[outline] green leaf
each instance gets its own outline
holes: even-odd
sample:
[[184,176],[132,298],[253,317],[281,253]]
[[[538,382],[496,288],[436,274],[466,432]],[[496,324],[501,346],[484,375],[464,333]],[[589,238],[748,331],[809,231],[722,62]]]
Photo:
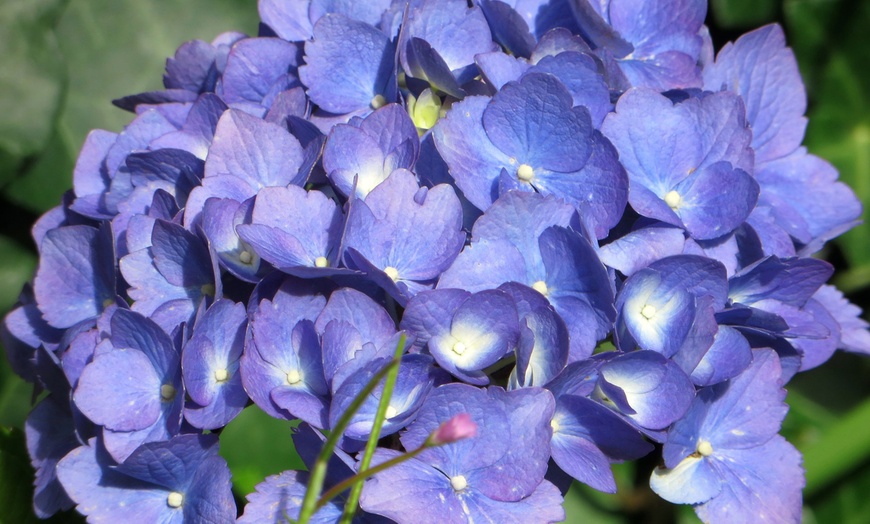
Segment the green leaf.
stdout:
[[253,404],[245,409],[220,432],[220,453],[227,461],[233,476],[233,481],[236,491],[243,495],[253,492],[255,486],[264,480],[266,476],[273,475],[289,469],[301,470],[306,468],[295,450],[291,438],[291,428],[298,426],[298,421],[292,422],[273,418]]
[[5,0],[0,15],[0,54],[3,58],[3,66],[0,70],[0,113],[3,117],[0,121],[0,148],[13,157],[22,157],[33,154],[44,148],[51,132],[53,122],[60,106],[65,80],[65,74],[60,47],[54,33],[54,25],[60,12],[65,4],[66,0]]
[[18,179],[9,185],[6,190],[6,196],[26,209],[39,213],[60,204],[62,196],[71,187],[71,177],[75,162],[76,152],[68,133],[64,136],[60,122],[55,129],[49,141],[48,146],[43,152]]
[[[808,495],[836,481],[870,453],[870,437],[860,428],[862,410],[867,410],[866,400],[870,394],[870,362],[862,355],[837,352],[825,365],[797,375],[788,385],[788,396],[786,400],[790,406],[790,410],[784,422],[782,432],[805,455],[804,465],[808,482],[806,491]],[[848,422],[856,417],[858,422]]]
[[720,28],[744,28],[755,27],[769,22],[775,19],[780,1],[776,0],[712,0],[710,6],[713,17]]
[[807,473],[807,482],[805,493],[811,494],[821,489],[870,457],[870,434],[866,431],[870,424],[870,400],[867,400],[836,423],[827,428],[817,441],[803,449],[804,463]]
[[[165,62],[183,42],[194,39],[210,41],[220,33],[228,31],[257,32],[258,15],[255,2],[239,0],[188,0],[182,3],[169,0],[92,0],[85,2],[71,2],[58,22],[56,32],[59,41],[64,42],[63,53],[65,64],[53,64],[59,70],[66,69],[69,73],[69,83],[63,110],[54,131],[53,149],[47,153],[51,157],[10,184],[6,193],[10,198],[35,211],[43,211],[58,204],[60,194],[71,187],[72,174],[70,167],[88,132],[95,127],[119,132],[135,115],[112,106],[111,100],[127,95],[162,88],[162,78]],[[35,118],[36,110],[29,110],[24,118]],[[43,141],[48,140],[51,129],[50,125],[44,132]],[[25,4],[33,0],[17,0]],[[8,69],[5,63],[0,72]]]
[[0,427],[0,513],[0,522],[4,522],[25,524],[38,522],[33,513],[31,505],[32,497],[32,487],[30,483],[22,480],[33,478],[33,471],[30,465],[26,449],[23,431],[16,428],[8,429]]
[[784,3],[783,10],[784,20],[789,37],[788,44],[794,51],[811,99],[812,99],[818,83],[823,73],[832,38],[831,33],[839,29],[837,14],[842,8],[842,0],[788,0]]
[[21,428],[31,408],[30,401],[33,390],[33,386],[14,374],[4,356],[0,356],[0,426],[15,427]]
[[856,469],[854,473],[817,496],[810,498],[812,511],[805,513],[804,522],[828,523],[833,522],[840,524],[865,524],[870,513],[870,499],[867,495],[870,490],[870,465],[866,462]]
[[14,305],[22,288],[23,284],[31,278],[36,266],[36,258],[33,253],[8,237],[0,235],[0,311],[6,311]]

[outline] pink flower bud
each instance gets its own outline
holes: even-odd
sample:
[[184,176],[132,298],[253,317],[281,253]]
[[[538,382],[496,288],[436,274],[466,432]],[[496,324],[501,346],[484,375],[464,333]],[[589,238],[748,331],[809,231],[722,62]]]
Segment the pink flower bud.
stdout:
[[477,425],[471,418],[470,414],[466,413],[460,413],[440,425],[438,429],[429,436],[428,443],[433,446],[437,446],[476,436],[477,432]]

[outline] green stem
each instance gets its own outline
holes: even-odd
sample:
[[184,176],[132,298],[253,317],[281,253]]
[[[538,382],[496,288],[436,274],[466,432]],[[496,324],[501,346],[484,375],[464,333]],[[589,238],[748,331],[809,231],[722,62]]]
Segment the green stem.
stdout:
[[418,448],[406,453],[397,456],[376,466],[360,471],[355,475],[344,480],[327,491],[318,502],[318,509],[324,505],[330,500],[336,497],[356,483],[362,484],[363,481],[380,472],[415,457],[430,446],[425,443]]
[[300,512],[298,523],[306,524],[315,513],[317,500],[323,486],[328,463],[339,440],[343,435],[354,415],[359,409],[384,376],[392,369],[398,367],[399,359],[393,359],[389,364],[377,372],[353,400],[330,433],[310,473],[309,482]]
[[[363,471],[368,469],[377,446],[383,424],[387,417],[386,414],[390,404],[399,369],[398,365],[391,368],[387,373],[376,415],[373,422],[373,426],[362,458],[357,471]],[[350,524],[356,511],[365,478],[360,478],[355,481],[349,494],[340,520],[340,524]],[[400,337],[393,358],[393,362],[399,362],[404,351],[406,340],[404,332]],[[317,508],[321,507],[327,501],[318,501]]]

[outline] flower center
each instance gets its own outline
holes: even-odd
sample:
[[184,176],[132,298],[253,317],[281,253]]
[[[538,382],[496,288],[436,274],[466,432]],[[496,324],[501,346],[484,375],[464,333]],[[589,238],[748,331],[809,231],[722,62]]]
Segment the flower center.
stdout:
[[160,393],[162,401],[170,401],[175,397],[176,393],[176,388],[170,384],[163,384],[160,389]]
[[253,259],[252,253],[246,250],[244,250],[239,253],[239,259],[241,263],[246,264],[246,265],[251,263]]
[[518,179],[524,182],[530,182],[534,176],[534,171],[532,167],[527,164],[521,164],[517,170],[517,175]]
[[549,295],[548,294],[548,289],[547,285],[544,281],[540,280],[533,283],[532,288],[540,293],[545,296]]
[[397,409],[396,408],[392,406],[388,406],[385,414],[387,419],[389,419],[395,417],[398,413]]
[[201,294],[204,296],[214,296],[216,292],[215,285],[210,283],[201,286]]
[[398,271],[395,267],[391,266],[389,266],[384,269],[384,273],[395,282],[399,279],[399,275]]
[[372,99],[370,103],[373,109],[378,109],[384,106],[387,102],[384,96],[380,94],[376,94]]
[[315,267],[322,268],[327,267],[328,265],[328,260],[325,256],[320,256],[315,259]]
[[183,495],[179,492],[174,491],[170,492],[167,498],[167,503],[170,507],[175,508],[179,508],[183,503]]
[[227,369],[218,369],[214,371],[215,380],[218,382],[223,382],[227,380],[229,375]]
[[680,194],[676,191],[672,190],[665,195],[664,198],[665,203],[673,210],[677,210],[681,206],[682,198]]
[[456,491],[461,491],[465,489],[468,485],[467,481],[465,477],[461,475],[456,475],[458,476],[451,477],[450,480],[451,487]]
[[647,304],[642,308],[641,313],[642,316],[649,320],[650,319],[656,314],[657,310],[654,306]]
[[461,342],[456,342],[452,348],[453,352],[457,354],[458,355],[463,355],[467,348],[465,344]]
[[697,453],[704,457],[709,456],[713,453],[713,449],[711,443],[705,440],[699,440],[696,449]]
[[302,379],[302,377],[298,370],[294,370],[289,371],[286,375],[286,380],[289,385],[294,385],[299,383]]

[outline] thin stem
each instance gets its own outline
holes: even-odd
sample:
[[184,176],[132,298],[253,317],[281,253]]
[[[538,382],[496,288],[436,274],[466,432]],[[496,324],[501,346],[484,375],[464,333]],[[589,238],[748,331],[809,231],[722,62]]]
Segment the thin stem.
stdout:
[[376,466],[360,471],[353,476],[346,479],[328,490],[321,498],[318,502],[318,509],[324,505],[330,500],[336,497],[356,483],[363,481],[380,472],[415,457],[430,446],[424,444],[418,448],[395,457]]
[[[325,478],[328,463],[339,440],[343,435],[354,415],[359,409],[384,376],[391,370],[398,367],[399,359],[393,359],[390,363],[376,373],[372,378],[353,400],[330,433],[310,473],[309,482],[300,512],[298,523],[306,524],[315,513],[318,496],[322,489]],[[404,336],[401,340],[404,346]]]
[[[373,426],[362,458],[358,470],[361,471],[366,470],[370,464],[378,442],[383,424],[387,418],[386,414],[389,407],[400,366],[395,366],[387,373],[377,412],[373,422]],[[340,520],[340,524],[350,524],[356,511],[365,478],[355,481],[349,494]],[[405,348],[406,336],[402,333],[393,356],[394,361],[400,361]]]

